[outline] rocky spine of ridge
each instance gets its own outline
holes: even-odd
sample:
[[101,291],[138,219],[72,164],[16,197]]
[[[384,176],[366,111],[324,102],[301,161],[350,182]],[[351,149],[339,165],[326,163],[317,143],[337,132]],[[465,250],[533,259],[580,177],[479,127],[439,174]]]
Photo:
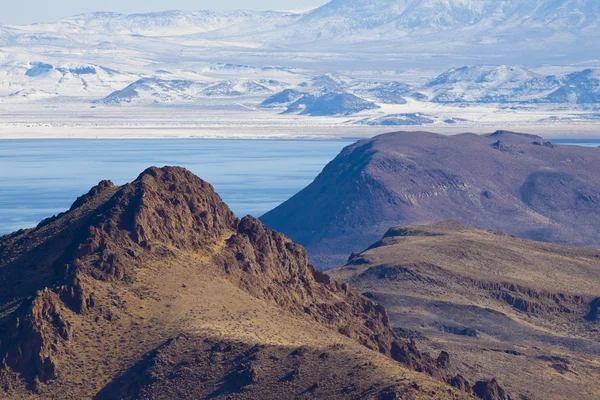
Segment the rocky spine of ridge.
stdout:
[[[61,369],[53,355],[62,348],[68,348],[75,327],[69,322],[76,315],[91,319],[103,318],[110,321],[110,310],[115,302],[96,289],[101,282],[114,284],[116,288],[131,285],[149,260],[165,260],[165,266],[178,250],[199,251],[216,248],[212,261],[226,278],[254,297],[268,301],[302,318],[313,320],[355,340],[366,347],[384,354],[409,367],[448,382],[461,382],[457,387],[472,391],[464,380],[450,373],[447,352],[436,359],[420,352],[413,342],[400,339],[392,331],[386,309],[352,291],[346,284],[339,285],[310,266],[305,250],[283,235],[270,230],[251,216],[239,221],[209,185],[186,170],[174,167],[149,168],[132,183],[118,188],[105,181],[76,201],[68,212],[45,222],[33,230],[25,231],[0,239],[0,266],[7,289],[0,298],[12,310],[0,317],[0,357],[3,375],[12,370],[34,384],[60,379]],[[14,281],[14,286],[7,286],[7,281]]]
[[241,288],[256,297],[270,301],[294,314],[312,319],[329,327],[348,337],[354,339],[366,347],[384,354],[420,372],[424,372],[440,379],[449,379],[447,370],[435,359],[426,354],[422,354],[412,342],[403,343],[392,331],[385,308],[358,294],[346,284],[340,284],[331,280],[329,276],[318,271],[308,262],[306,251],[285,236],[269,229],[258,220],[252,217],[245,217],[240,223],[236,233],[227,240],[227,248],[219,259],[230,279]]

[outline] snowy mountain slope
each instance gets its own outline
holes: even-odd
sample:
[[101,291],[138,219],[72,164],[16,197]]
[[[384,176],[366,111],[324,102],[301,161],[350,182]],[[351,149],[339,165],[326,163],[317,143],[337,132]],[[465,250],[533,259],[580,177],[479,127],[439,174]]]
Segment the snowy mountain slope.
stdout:
[[550,75],[544,76],[532,72],[523,68],[503,65],[501,66],[473,66],[450,69],[425,85],[423,89],[434,103],[548,103],[557,104],[600,104],[600,71],[590,69],[561,76]]
[[259,96],[273,93],[273,89],[270,87],[279,88],[284,86],[281,82],[273,80],[266,80],[256,81],[243,79],[241,80],[228,80],[220,82],[205,89],[202,93],[204,96],[213,97],[236,97],[245,95],[248,96]]
[[0,26],[0,42],[4,51],[32,54],[57,57],[61,61],[108,65],[128,57],[132,64],[207,62],[227,68],[240,68],[250,60],[260,60],[260,69],[272,65],[282,65],[287,72],[299,67],[310,69],[325,63],[342,67],[336,61],[345,60],[344,68],[355,69],[378,60],[392,65],[398,61],[432,65],[467,63],[520,64],[553,64],[594,59],[600,48],[600,2],[593,0],[334,0],[321,7],[305,12],[272,12],[236,11],[229,12],[181,11],[126,15],[110,13],[94,13],[75,16],[54,22],[24,26]]
[[363,119],[356,122],[358,124],[374,126],[416,126],[430,124],[436,122],[429,116],[418,113],[409,113],[405,114],[396,114],[386,115],[382,117],[370,118]]
[[409,85],[405,83],[396,81],[379,82],[375,81],[375,82],[370,81],[364,82],[359,81],[351,86],[352,92],[357,95],[377,102],[388,104],[407,104],[407,98],[412,98],[421,101],[427,100],[427,96],[419,92]]
[[439,30],[445,28],[469,25],[482,19],[490,8],[495,8],[494,2],[447,0],[335,0],[309,13],[301,21],[313,25],[318,31],[318,35],[322,36],[349,35],[358,31],[366,31],[390,25],[400,30],[411,29]]
[[600,71],[596,70],[588,69],[583,71],[569,74],[560,79],[561,84],[559,88],[554,91],[543,99],[545,102],[552,103],[590,104],[600,104]]
[[348,87],[350,80],[339,75],[331,73],[327,73],[327,74],[316,76],[312,78],[310,82],[305,83],[301,86],[307,87],[311,87],[315,91],[319,91],[323,92],[341,90]]
[[25,62],[13,61],[0,65],[0,95],[10,96],[18,93],[20,97],[28,97],[31,93],[35,97],[41,93],[45,93],[49,95],[95,97],[105,95],[119,88],[137,78],[134,74],[120,72],[110,68],[94,64],[66,63],[54,65],[47,62],[35,61]]
[[600,18],[600,3],[592,0],[334,0],[329,3],[308,13],[300,22],[317,28],[320,35],[352,34],[356,32],[388,27],[400,31],[421,31],[429,32],[468,27],[479,24],[490,26],[500,26],[509,24],[526,22],[531,26],[542,26],[552,24],[554,28],[582,28],[596,25]]
[[295,70],[291,68],[287,68],[285,67],[268,65],[259,67],[241,64],[223,63],[214,63],[209,66],[202,71],[207,72],[220,72],[224,71],[229,72],[245,73],[249,73],[264,72],[271,73],[293,74],[301,72],[300,70]]
[[[207,34],[212,37],[221,32],[223,37],[239,34],[245,35],[261,32],[275,33],[271,38],[271,43],[281,43],[281,39],[294,39],[288,32],[303,29],[305,33],[296,32],[298,39],[324,40],[333,36],[350,36],[370,31],[401,34],[417,31],[421,33],[466,28],[478,25],[511,29],[519,25],[529,28],[546,26],[554,30],[596,28],[600,17],[600,3],[593,0],[335,0],[308,12],[246,11],[217,12],[211,11],[172,11],[129,15],[101,12],[79,15],[62,19],[56,22],[14,27],[0,27],[0,37],[6,35],[9,28],[25,33],[41,33],[63,35],[112,35],[177,36]],[[284,28],[279,31],[273,32],[273,28]]]
[[0,43],[5,44],[11,41],[12,40],[14,35],[13,30],[5,26],[0,24]]
[[468,66],[450,69],[427,84],[425,89],[432,101],[440,103],[473,102],[497,102],[503,99],[508,102],[513,94],[527,82],[539,77],[532,72],[518,67],[504,65],[500,66]]
[[401,60],[414,58],[413,62],[422,63],[429,59],[429,64],[440,63],[443,59],[460,60],[470,59],[472,63],[481,62],[520,64],[547,64],[590,60],[600,49],[600,16],[599,3],[594,0],[350,0],[335,0],[304,15],[301,19],[276,31],[252,36],[257,41],[322,52],[340,52],[365,58],[383,55]]
[[114,92],[102,99],[101,103],[112,105],[135,103],[136,104],[158,104],[191,103],[195,102],[202,98],[223,98],[244,96],[249,97],[263,97],[274,92],[272,88],[282,87],[284,83],[273,80],[262,80],[256,81],[245,79],[218,81],[200,81],[154,78],[142,78],[122,89]]
[[70,34],[136,35],[151,36],[170,36],[189,35],[210,32],[238,25],[254,25],[258,27],[267,20],[272,24],[288,24],[298,18],[297,14],[291,13],[269,11],[265,12],[245,11],[220,12],[210,11],[167,11],[151,13],[126,15],[115,13],[100,12],[78,15],[60,20],[54,23],[37,24],[19,28],[28,31],[35,31],[58,32]]
[[330,92],[320,95],[310,94],[304,95],[289,106],[284,113],[299,113],[300,115],[317,116],[347,116],[368,110],[379,109],[378,105],[372,102],[360,98],[350,93],[344,92]]
[[303,92],[293,89],[286,89],[269,97],[260,104],[260,107],[264,108],[281,109],[287,108],[293,103],[307,94],[308,93]]
[[205,83],[194,82],[187,80],[166,80],[155,78],[143,78],[129,85],[123,89],[114,92],[102,100],[103,104],[144,103],[161,103],[179,101],[193,101],[196,97],[200,96],[201,91],[209,85]]

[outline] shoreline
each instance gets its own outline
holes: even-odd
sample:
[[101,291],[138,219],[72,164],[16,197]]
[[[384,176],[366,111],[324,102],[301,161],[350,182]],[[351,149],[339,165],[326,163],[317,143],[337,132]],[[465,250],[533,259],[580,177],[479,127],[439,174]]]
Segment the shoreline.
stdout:
[[169,140],[210,141],[239,141],[304,142],[309,141],[320,142],[343,141],[355,141],[372,138],[381,134],[404,131],[419,132],[430,132],[450,136],[467,133],[482,135],[491,134],[500,130],[537,135],[547,140],[586,141],[600,141],[600,124],[596,129],[584,130],[552,129],[519,129],[515,127],[500,127],[496,129],[456,129],[437,129],[430,127],[389,127],[357,132],[349,132],[341,126],[337,129],[325,129],[323,133],[301,134],[292,132],[287,134],[268,132],[259,133],[255,130],[250,130],[244,133],[232,133],[228,130],[224,130],[220,133],[189,134],[188,129],[138,128],[113,129],[109,128],[82,129],[70,128],[68,130],[78,131],[65,133],[63,129],[56,129],[62,132],[16,132],[12,133],[4,132],[0,129],[0,142],[17,141],[67,141],[71,140],[88,141],[103,141],[107,140],[126,141],[154,140],[159,141]]

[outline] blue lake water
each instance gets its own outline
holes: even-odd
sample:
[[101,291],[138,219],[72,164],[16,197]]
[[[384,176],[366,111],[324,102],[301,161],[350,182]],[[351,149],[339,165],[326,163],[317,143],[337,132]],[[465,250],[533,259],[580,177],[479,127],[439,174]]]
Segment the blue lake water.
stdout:
[[556,144],[585,146],[588,147],[600,147],[600,139],[560,139],[556,140],[550,140],[551,142]]
[[149,166],[179,165],[187,168],[211,184],[237,215],[250,215],[259,216],[286,200],[311,182],[329,161],[353,141],[254,141],[232,140],[26,140],[0,141],[0,235],[12,232],[21,228],[34,227],[43,219],[68,209],[75,199],[103,179],[112,180],[116,185],[132,181]]
[[[101,180],[109,179],[118,184],[130,182],[149,166],[179,165],[187,168],[211,184],[237,215],[242,216],[248,214],[259,216],[283,202],[310,183],[328,162],[336,156],[340,150],[353,141],[254,141],[232,140],[177,140],[20,140],[0,141],[0,235],[12,232],[21,228],[33,227],[43,219],[68,209],[74,200]],[[600,140],[551,140],[558,144],[572,144],[599,147]]]

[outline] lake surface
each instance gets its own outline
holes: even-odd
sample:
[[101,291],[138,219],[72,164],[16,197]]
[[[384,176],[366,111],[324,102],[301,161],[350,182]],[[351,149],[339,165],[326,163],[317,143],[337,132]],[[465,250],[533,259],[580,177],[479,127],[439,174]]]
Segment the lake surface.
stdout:
[[585,146],[588,147],[600,147],[600,139],[560,139],[556,140],[550,140],[551,142],[556,144]]
[[213,185],[224,200],[238,216],[250,215],[259,216],[280,204],[308,185],[339,152],[354,141],[255,141],[233,140],[177,140],[14,140],[0,141],[0,235],[12,232],[21,228],[34,227],[43,219],[68,209],[77,197],[85,193],[101,180],[108,179],[119,185],[132,181],[143,171],[150,166],[176,165],[185,167]]
[[[133,180],[149,166],[179,165],[185,167],[212,184],[221,196],[239,217],[248,214],[259,216],[285,201],[311,182],[328,162],[353,141],[254,141],[232,140],[14,140],[0,141],[0,235],[12,232],[21,228],[34,227],[43,219],[68,209],[77,197],[85,193],[102,179],[109,179],[119,185]],[[558,144],[572,144],[599,147],[600,140],[551,140]]]

